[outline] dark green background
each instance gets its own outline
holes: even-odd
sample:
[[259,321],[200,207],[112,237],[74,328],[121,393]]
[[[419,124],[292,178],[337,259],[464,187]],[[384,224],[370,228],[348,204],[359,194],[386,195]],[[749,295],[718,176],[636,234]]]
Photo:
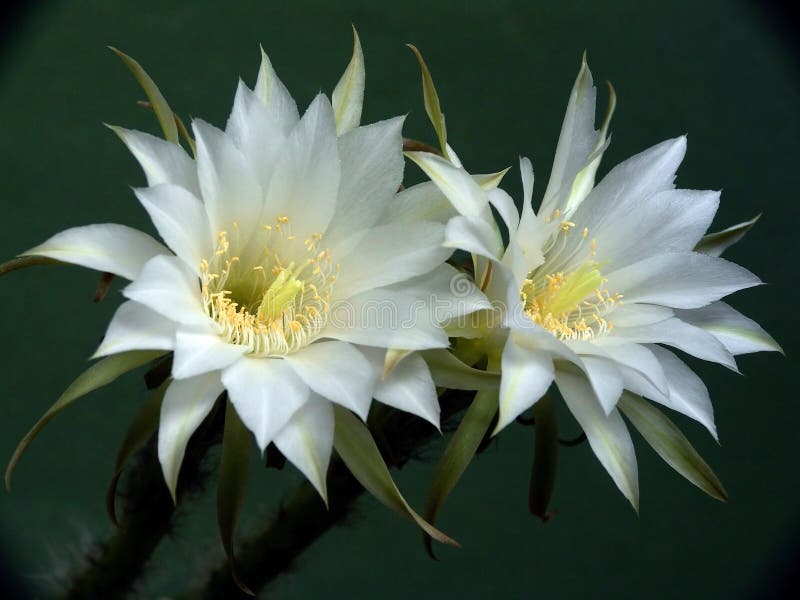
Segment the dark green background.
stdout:
[[[302,557],[297,569],[272,588],[277,597],[523,597],[753,597],[774,589],[798,555],[798,494],[797,297],[799,85],[797,55],[766,10],[740,2],[375,2],[190,2],[179,4],[138,0],[130,2],[43,2],[9,26],[0,57],[0,257],[10,257],[68,226],[115,221],[151,230],[128,186],[144,182],[137,166],[103,121],[156,132],[155,119],[133,103],[142,96],[129,74],[105,46],[112,43],[142,61],[178,113],[224,125],[239,75],[253,85],[262,42],[279,74],[302,107],[321,89],[329,94],[351,54],[350,22],[359,28],[368,64],[365,122],[408,112],[407,134],[431,139],[422,106],[416,62],[402,43],[413,42],[422,49],[435,76],[453,144],[468,167],[481,172],[516,164],[519,153],[532,157],[540,195],[548,173],[567,96],[585,48],[597,81],[613,80],[620,98],[604,169],[661,139],[689,132],[689,152],[677,179],[680,187],[724,189],[716,226],[720,228],[764,212],[756,229],[727,255],[760,275],[769,285],[738,294],[731,302],[765,326],[785,348],[788,358],[766,353],[740,359],[743,378],[714,365],[698,367],[714,397],[721,448],[697,424],[675,417],[728,486],[730,503],[716,503],[676,475],[640,443],[641,515],[637,518],[585,445],[563,452],[554,500],[557,517],[546,526],[527,515],[526,496],[532,445],[531,430],[513,426],[474,464],[445,508],[439,524],[463,543],[462,551],[443,550],[441,563],[426,559],[414,527],[365,498],[350,526],[330,533]],[[117,445],[142,395],[140,380],[132,376],[76,404],[46,430],[19,464],[13,494],[0,493],[0,534],[7,569],[32,589],[44,589],[77,559],[83,545],[110,533],[102,502]],[[4,460],[30,425],[85,365],[119,299],[119,284],[102,305],[91,304],[97,274],[70,267],[49,267],[14,273],[1,281],[0,456]],[[142,591],[149,597],[175,592],[221,558],[210,493],[187,510],[175,535],[159,550]],[[290,469],[255,473],[239,531],[257,529],[298,476]],[[434,464],[414,463],[396,476],[410,501],[419,506]],[[507,178],[508,189],[519,197],[518,170]]]

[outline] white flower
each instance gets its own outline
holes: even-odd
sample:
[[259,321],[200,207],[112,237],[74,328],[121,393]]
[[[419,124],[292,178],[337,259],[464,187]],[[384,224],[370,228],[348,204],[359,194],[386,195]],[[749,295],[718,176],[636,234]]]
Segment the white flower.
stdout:
[[178,145],[140,132],[114,128],[142,166],[150,186],[134,191],[168,248],[142,232],[120,225],[93,225],[63,231],[25,254],[43,256],[115,274],[133,281],[122,291],[127,300],[115,313],[96,357],[141,349],[174,351],[172,379],[162,405],[157,449],[166,481],[173,495],[187,442],[223,390],[263,451],[271,441],[309,478],[323,497],[334,429],[333,401],[366,418],[373,396],[384,403],[415,413],[438,426],[439,407],[431,374],[422,358],[411,357],[385,381],[380,380],[387,348],[414,350],[446,347],[449,341],[433,316],[426,281],[438,280],[453,270],[443,263],[452,251],[442,246],[444,226],[429,222],[390,222],[384,216],[400,185],[404,169],[400,117],[359,127],[364,84],[363,60],[352,62],[333,95],[334,106],[320,93],[300,119],[295,103],[264,56],[254,92],[240,82],[225,132],[199,119],[192,123],[196,144],[196,161]]
[[[780,349],[768,333],[719,299],[731,293],[760,283],[757,277],[741,267],[717,257],[693,251],[711,223],[719,205],[719,192],[676,189],[673,182],[686,148],[686,137],[665,141],[619,164],[595,186],[595,174],[608,141],[606,133],[613,105],[599,132],[594,130],[595,90],[585,60],[571,94],[550,178],[538,214],[532,208],[533,171],[527,158],[520,160],[524,193],[521,216],[508,195],[500,189],[483,192],[448,151],[450,161],[427,153],[408,153],[440,187],[458,213],[447,224],[445,245],[473,252],[477,281],[493,303],[503,308],[500,327],[485,328],[477,345],[502,368],[497,432],[538,401],[554,381],[596,455],[634,507],[638,505],[637,467],[632,442],[619,411],[645,397],[699,421],[716,437],[712,406],[704,383],[665,345],[736,370],[734,354]],[[506,248],[489,210],[490,204],[498,211],[511,234]]]

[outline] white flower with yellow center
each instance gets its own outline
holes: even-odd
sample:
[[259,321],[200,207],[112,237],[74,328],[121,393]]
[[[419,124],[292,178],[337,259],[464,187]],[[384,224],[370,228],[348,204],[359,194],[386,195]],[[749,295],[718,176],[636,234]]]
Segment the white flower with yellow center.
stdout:
[[[676,189],[673,182],[686,148],[685,136],[664,142],[620,163],[595,186],[595,174],[608,141],[607,130],[614,103],[599,131],[594,130],[595,90],[585,61],[572,91],[549,182],[537,214],[532,207],[533,171],[527,158],[520,159],[524,194],[521,216],[509,196],[499,188],[486,192],[474,184],[450,150],[448,160],[428,153],[408,153],[448,197],[456,213],[447,223],[446,245],[473,253],[478,283],[499,311],[498,324],[471,332],[462,330],[502,369],[497,432],[538,401],[554,381],[569,408],[582,427],[595,454],[633,505],[638,506],[637,468],[632,442],[617,405],[642,429],[641,396],[697,419],[716,437],[712,406],[704,383],[665,345],[736,370],[733,355],[780,348],[758,325],[719,300],[734,291],[760,284],[759,279],[743,268],[717,257],[724,247],[711,244],[704,253],[695,250],[712,221],[719,204],[719,192]],[[488,207],[497,209],[511,235],[505,247]],[[664,456],[674,462],[676,453]]]
[[254,92],[240,82],[225,132],[195,119],[196,161],[177,144],[136,131],[114,128],[144,169],[150,187],[134,190],[168,248],[142,232],[120,225],[93,225],[63,231],[25,254],[48,257],[114,274],[132,281],[122,292],[127,299],[114,316],[96,357],[142,349],[173,351],[172,379],[162,404],[157,448],[166,481],[173,495],[186,443],[224,390],[262,452],[271,441],[310,479],[323,496],[334,430],[333,401],[366,418],[372,398],[423,417],[438,426],[439,407],[431,374],[420,356],[411,356],[383,382],[380,377],[387,347],[414,350],[447,347],[448,338],[434,319],[425,281],[441,279],[453,270],[442,263],[452,251],[442,246],[444,226],[428,222],[387,222],[384,217],[401,184],[404,167],[400,117],[359,127],[363,95],[363,62],[358,45],[354,60],[330,100],[320,93],[302,116],[264,54]]

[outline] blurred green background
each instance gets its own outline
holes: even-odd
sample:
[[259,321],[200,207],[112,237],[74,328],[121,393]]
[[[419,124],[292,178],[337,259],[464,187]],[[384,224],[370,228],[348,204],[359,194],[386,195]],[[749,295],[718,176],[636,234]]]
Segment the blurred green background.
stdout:
[[[642,512],[638,518],[584,445],[563,451],[553,505],[558,516],[546,526],[528,515],[526,498],[532,448],[531,429],[513,426],[473,465],[445,507],[439,525],[462,542],[463,550],[442,550],[440,563],[427,560],[414,527],[366,498],[349,525],[327,534],[271,591],[275,597],[555,597],[746,598],[777,594],[797,560],[800,522],[796,434],[800,413],[796,384],[799,329],[796,324],[800,78],[796,50],[776,15],[756,4],[737,2],[554,2],[406,1],[179,3],[140,0],[120,2],[42,2],[19,13],[4,35],[0,60],[0,203],[0,257],[10,257],[66,227],[97,222],[117,222],[152,230],[129,188],[144,183],[137,165],[102,121],[157,132],[154,117],[134,104],[143,95],[118,59],[104,48],[111,43],[134,56],[149,70],[177,112],[224,126],[239,76],[253,85],[262,43],[301,108],[320,90],[330,93],[351,53],[350,22],[358,26],[368,65],[365,122],[408,112],[406,135],[432,139],[422,104],[417,65],[403,43],[414,42],[423,52],[436,79],[452,142],[469,168],[484,172],[514,165],[506,187],[519,198],[517,155],[532,157],[540,195],[549,170],[567,97],[585,48],[597,82],[612,80],[620,97],[604,169],[665,138],[689,132],[689,151],[677,181],[682,188],[724,189],[717,229],[765,212],[759,225],[726,256],[758,273],[769,285],[737,294],[731,303],[762,324],[785,347],[787,359],[775,354],[741,357],[742,378],[720,367],[694,364],[711,389],[722,446],[717,446],[697,423],[675,417],[727,486],[731,502],[718,504],[676,475],[638,438]],[[17,470],[13,494],[0,493],[0,529],[3,569],[32,595],[48,595],[60,576],[75,565],[85,546],[111,533],[102,502],[118,443],[144,392],[139,377],[133,375],[79,402],[52,423],[32,446]],[[33,422],[85,366],[119,300],[119,283],[100,306],[90,302],[98,275],[75,267],[47,267],[13,273],[1,280],[0,455],[4,461]],[[139,591],[146,597],[167,596],[203,579],[205,569],[221,560],[211,491],[184,511],[175,534],[160,548]],[[256,531],[299,475],[256,469],[238,532]],[[396,476],[411,502],[420,506],[435,463],[414,462]],[[407,166],[409,180],[421,179],[415,167]]]

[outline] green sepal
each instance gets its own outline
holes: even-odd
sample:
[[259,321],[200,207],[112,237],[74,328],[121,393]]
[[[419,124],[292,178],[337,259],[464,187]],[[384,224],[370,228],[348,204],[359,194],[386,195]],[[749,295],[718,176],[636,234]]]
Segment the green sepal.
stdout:
[[486,371],[469,366],[447,349],[426,350],[421,353],[428,366],[435,384],[440,387],[463,390],[498,390],[500,383],[500,373],[495,371]]
[[381,503],[416,523],[426,534],[440,542],[459,547],[457,542],[431,525],[412,509],[402,495],[394,482],[369,430],[352,412],[334,404],[335,420],[334,447],[342,460],[361,485]]
[[447,143],[447,136],[445,118],[441,110],[440,102],[438,96],[431,74],[419,50],[413,44],[406,44],[409,49],[415,54],[419,64],[421,72],[424,103],[427,114],[435,130],[440,146],[442,154],[445,158],[448,158]]
[[178,144],[179,135],[173,112],[162,94],[155,83],[137,61],[119,50],[113,46],[109,46],[109,49],[119,56],[134,76],[142,88],[151,104],[161,127],[166,140]]
[[25,255],[14,258],[4,263],[0,264],[0,276],[19,269],[27,268],[33,266],[57,264],[66,264],[61,261],[51,258],[42,256],[30,255]]
[[[429,522],[434,523],[439,511],[445,500],[455,487],[474,456],[486,434],[498,409],[498,391],[479,391],[453,435],[436,469],[427,497],[424,515]],[[435,559],[431,543],[431,538],[424,534],[423,539],[426,550],[431,557]]]
[[124,468],[129,459],[144,446],[147,441],[156,431],[158,427],[161,406],[165,392],[171,380],[167,379],[158,388],[154,390],[143,404],[129,426],[117,455],[114,473],[106,493],[106,507],[109,518],[115,526],[119,526],[115,504],[117,485]]
[[546,523],[552,517],[547,511],[554,487],[557,467],[558,449],[558,442],[557,421],[552,399],[546,394],[533,407],[535,422],[535,432],[534,455],[529,491],[529,511]]
[[740,240],[756,223],[760,219],[761,213],[751,219],[742,223],[732,226],[721,231],[709,234],[703,237],[695,246],[694,251],[712,256],[718,257],[728,248]]
[[365,75],[364,58],[358,34],[354,25],[353,28],[353,51],[351,60],[331,96],[332,105],[334,112],[337,135],[342,135],[359,126],[362,112],[365,86]]
[[91,392],[112,382],[123,374],[147,363],[164,354],[162,350],[156,351],[131,351],[110,356],[94,364],[76,378],[60,397],[43,415],[18,444],[8,464],[5,475],[5,487],[10,491],[12,474],[23,453],[37,435],[51,419],[77,399]]
[[234,533],[239,514],[244,500],[248,477],[251,454],[252,438],[229,399],[226,405],[225,420],[217,497],[217,516],[221,539],[229,564],[232,578],[241,591],[252,596],[256,596],[240,578],[236,569],[234,551]]
[[626,392],[620,397],[619,408],[663,460],[685,478],[715,499],[726,502],[728,497],[723,485],[708,465],[697,452],[683,434],[665,414],[637,395]]

